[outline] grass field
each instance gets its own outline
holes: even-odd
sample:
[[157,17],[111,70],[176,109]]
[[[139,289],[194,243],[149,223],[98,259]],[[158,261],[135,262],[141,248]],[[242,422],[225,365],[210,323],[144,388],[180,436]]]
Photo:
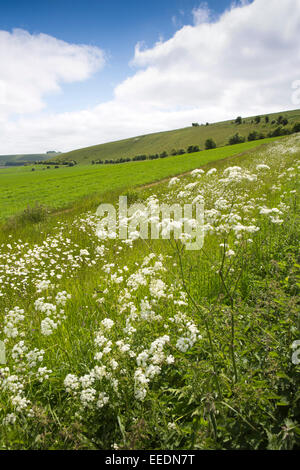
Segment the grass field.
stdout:
[[[150,162],[101,169],[111,179],[104,183],[103,191],[113,185],[116,191],[105,196],[106,202],[117,202],[119,190],[165,176],[184,172],[215,160],[203,169],[138,191],[139,202],[149,211],[157,202],[196,204],[204,199],[204,245],[199,251],[187,251],[184,240],[113,239],[110,229],[102,240],[96,235],[101,221],[93,212],[58,213],[44,220],[0,232],[0,445],[0,449],[80,449],[215,450],[300,449],[300,360],[299,342],[300,338],[299,296],[299,203],[300,138],[298,134],[236,156],[236,152],[246,151],[247,146],[222,149],[189,157]],[[61,205],[68,202],[67,193],[75,178],[74,193],[81,179],[92,189],[94,170],[83,167],[58,170],[32,173],[28,170],[4,174],[18,190],[20,198],[16,210],[40,196],[43,202],[60,194]],[[172,222],[165,219],[157,221],[157,228],[162,229]],[[133,209],[131,221],[138,215]],[[121,170],[127,178],[121,181]]]
[[189,127],[172,131],[155,133],[123,140],[72,151],[61,155],[57,158],[68,161],[75,160],[80,164],[84,164],[89,163],[93,160],[114,160],[120,158],[131,158],[137,155],[147,155],[159,153],[166,151],[170,154],[173,148],[178,150],[182,148],[186,150],[191,145],[198,145],[200,149],[205,150],[205,141],[209,138],[213,138],[218,147],[226,145],[229,138],[237,132],[247,139],[250,132],[255,131],[266,135],[279,125],[270,123],[281,115],[287,117],[289,121],[288,127],[300,121],[300,110],[278,113],[269,115],[270,122],[266,125],[263,115],[260,124],[253,123],[254,117],[249,117],[244,119],[241,125],[234,124],[233,121],[229,121],[210,124],[209,126],[204,125],[197,127]]
[[36,166],[33,172],[31,166],[0,169],[0,218],[4,219],[22,211],[28,206],[33,206],[37,203],[45,205],[50,209],[66,208],[83,198],[95,194],[99,197],[105,193],[125,190],[189,171],[199,166],[235,155],[277,139],[265,139],[261,141],[256,141],[192,154],[188,154],[151,161],[133,162],[118,165],[62,167],[55,170],[53,166],[48,170],[41,165]]

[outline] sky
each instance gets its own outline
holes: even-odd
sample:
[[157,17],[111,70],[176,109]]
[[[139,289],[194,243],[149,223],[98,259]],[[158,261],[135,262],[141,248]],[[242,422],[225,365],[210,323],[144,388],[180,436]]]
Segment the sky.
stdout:
[[234,2],[226,0],[153,0],[149,2],[142,0],[26,0],[0,0],[0,154],[37,153],[53,150],[64,151],[147,133],[189,126],[193,122],[211,122],[233,118],[239,115],[247,116],[298,108],[293,89],[300,87],[300,0],[238,0]]

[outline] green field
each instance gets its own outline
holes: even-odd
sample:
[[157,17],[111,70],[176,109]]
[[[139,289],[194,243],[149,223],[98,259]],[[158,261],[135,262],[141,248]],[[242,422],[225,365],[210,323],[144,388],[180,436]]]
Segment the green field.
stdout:
[[62,154],[57,158],[69,161],[74,160],[78,163],[83,164],[89,163],[93,160],[115,160],[119,158],[131,158],[137,155],[147,155],[159,153],[166,151],[169,155],[173,149],[178,150],[182,148],[186,150],[191,145],[198,145],[202,151],[205,147],[205,141],[209,138],[213,138],[218,147],[226,145],[229,138],[237,132],[247,139],[250,132],[256,131],[266,135],[279,125],[270,123],[281,115],[289,119],[289,123],[287,127],[292,126],[297,122],[300,122],[300,110],[288,111],[269,115],[270,122],[266,124],[263,115],[259,124],[253,123],[254,117],[248,117],[244,119],[242,124],[238,125],[231,121],[220,122],[211,124],[209,126],[201,125],[198,127],[189,127],[172,131],[155,133],[103,144],[77,150]]
[[124,164],[98,166],[84,165],[72,167],[65,167],[45,169],[42,165],[36,166],[34,172],[30,166],[4,169],[0,169],[0,218],[3,219],[20,212],[28,206],[33,206],[37,203],[42,204],[52,209],[65,208],[84,197],[93,194],[102,195],[108,192],[124,190],[186,172],[203,165],[241,153],[277,139],[264,139],[264,140],[245,143],[201,152],[151,161],[135,162]]

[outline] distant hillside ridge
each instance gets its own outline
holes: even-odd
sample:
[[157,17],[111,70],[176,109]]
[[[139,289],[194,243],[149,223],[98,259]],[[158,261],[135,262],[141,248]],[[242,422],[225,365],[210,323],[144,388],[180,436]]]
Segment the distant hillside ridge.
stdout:
[[106,163],[122,159],[128,159],[132,160],[136,157],[150,156],[154,158],[164,153],[168,155],[173,155],[181,151],[188,152],[189,147],[199,147],[200,150],[205,150],[207,140],[212,139],[217,147],[221,147],[229,144],[229,139],[237,134],[247,141],[252,133],[252,139],[259,138],[263,136],[268,137],[279,128],[284,131],[293,128],[295,124],[300,123],[300,110],[286,111],[270,114],[248,117],[239,116],[229,121],[213,123],[193,123],[188,127],[175,130],[148,134],[80,149],[61,154],[57,157],[48,160],[70,162],[74,161],[78,164],[88,164],[100,162]]
[[26,154],[4,155],[0,155],[0,165],[4,165],[2,166],[9,165],[22,165],[25,163],[31,163],[37,161],[45,161],[51,158],[56,157],[61,154],[59,152],[50,151],[44,154]]

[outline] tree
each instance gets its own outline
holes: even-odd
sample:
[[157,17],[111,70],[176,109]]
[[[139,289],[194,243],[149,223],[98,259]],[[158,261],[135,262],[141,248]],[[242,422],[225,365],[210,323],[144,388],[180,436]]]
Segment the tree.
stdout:
[[300,123],[296,123],[293,128],[293,132],[296,133],[300,132]]
[[258,124],[261,122],[261,117],[260,116],[256,116],[255,119],[255,123]]
[[235,121],[235,123],[239,125],[242,124],[242,117],[240,116],[238,116]]
[[215,142],[212,138],[208,138],[205,143],[205,146],[206,150],[215,149],[217,146]]
[[166,151],[164,151],[160,154],[160,158],[166,158],[168,155]]
[[237,133],[229,139],[229,145],[233,145],[241,143],[244,143],[246,139],[244,139],[246,138],[241,136]]
[[187,152],[190,153],[199,152],[199,150],[200,150],[198,146],[194,146],[192,145],[188,147]]
[[199,123],[192,123],[192,126],[195,127],[199,127]]
[[256,131],[252,131],[254,132],[249,133],[248,137],[248,141],[254,141],[258,139],[258,133]]
[[265,122],[266,124],[269,123],[269,116],[265,116]]

